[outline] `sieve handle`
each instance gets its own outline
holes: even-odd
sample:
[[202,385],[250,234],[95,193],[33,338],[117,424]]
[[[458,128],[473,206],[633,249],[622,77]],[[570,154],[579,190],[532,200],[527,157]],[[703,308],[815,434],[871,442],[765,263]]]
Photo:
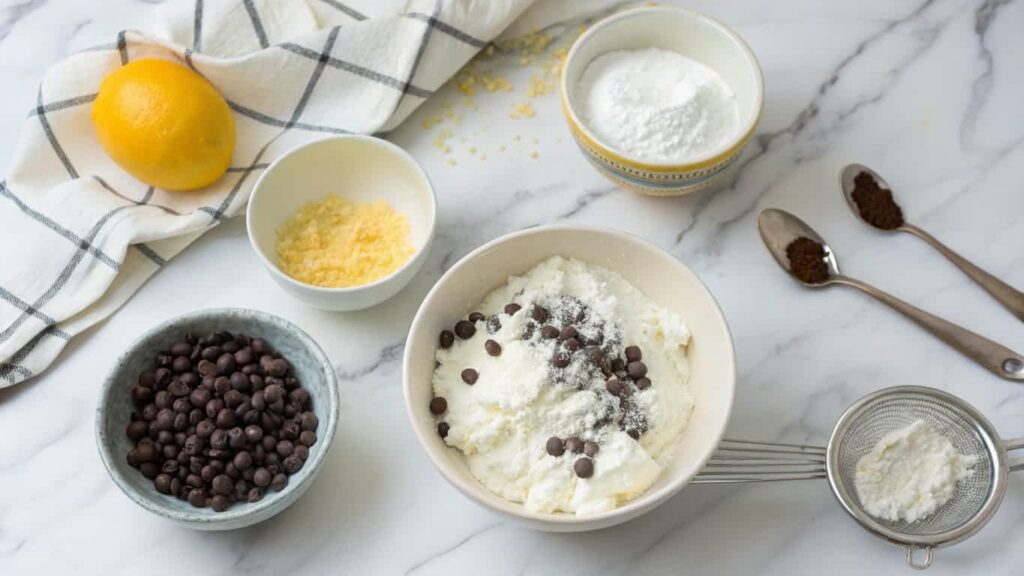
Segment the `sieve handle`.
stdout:
[[824,447],[724,439],[703,470],[692,479],[690,483],[742,483],[795,480],[826,478],[825,461],[826,456]]
[[997,343],[959,326],[909,304],[879,289],[858,280],[843,276],[835,276],[834,282],[858,289],[899,312],[952,347],[971,358],[980,365],[1002,378],[1013,381],[1024,382],[1024,356]]
[[[933,546],[921,546],[912,544],[907,546],[907,550],[906,555],[907,563],[913,570],[925,570],[931,566],[933,559]],[[915,557],[915,550],[925,550],[925,556],[922,562],[918,563]]]
[[1020,320],[1024,321],[1024,293],[1016,289],[977,266],[942,243],[930,234],[919,228],[906,223],[901,229],[923,240],[933,247],[968,276],[972,280],[985,290],[996,300]]
[[[1008,452],[1021,449],[1024,449],[1024,438],[1017,438],[1004,441],[1003,444],[1003,448]],[[1008,467],[1010,472],[1024,470],[1024,458],[1017,457],[1019,458],[1010,458]]]

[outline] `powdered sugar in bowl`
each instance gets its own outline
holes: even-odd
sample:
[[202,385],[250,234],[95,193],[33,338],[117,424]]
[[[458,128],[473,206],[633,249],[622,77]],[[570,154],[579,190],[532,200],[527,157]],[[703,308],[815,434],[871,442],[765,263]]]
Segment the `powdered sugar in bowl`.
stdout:
[[763,87],[761,71],[755,56],[741,38],[722,24],[696,12],[673,7],[650,6],[621,12],[602,20],[581,36],[567,56],[561,79],[563,111],[577,144],[599,171],[619,185],[644,194],[669,196],[684,194],[709,187],[718,181],[728,167],[737,159],[756,129],[763,105]]

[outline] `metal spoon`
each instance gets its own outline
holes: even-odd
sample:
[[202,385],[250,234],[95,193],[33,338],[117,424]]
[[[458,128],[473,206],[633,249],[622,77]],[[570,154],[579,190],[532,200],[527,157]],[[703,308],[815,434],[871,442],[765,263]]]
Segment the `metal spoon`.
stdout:
[[[811,288],[820,288],[837,285],[855,288],[876,299],[902,314],[952,347],[969,357],[988,370],[1005,379],[1024,382],[1024,356],[968,330],[915,307],[885,292],[865,283],[841,274],[834,252],[820,235],[793,214],[777,209],[766,209],[759,215],[758,222],[760,234],[767,248],[779,265],[804,286]],[[824,246],[829,273],[829,279],[819,284],[805,283],[793,274],[785,248],[798,237],[806,237],[816,241]]]
[[[943,244],[930,234],[914,225],[905,222],[902,226],[891,230],[871,227],[884,232],[904,232],[909,233],[923,240],[937,250],[1019,319],[1024,321],[1024,293],[1012,287],[969,261]],[[840,183],[843,196],[851,209],[856,216],[870,226],[872,225],[864,220],[852,196],[854,188],[854,178],[863,171],[875,178],[880,187],[892,189],[882,177],[868,167],[858,164],[849,164],[840,173]]]

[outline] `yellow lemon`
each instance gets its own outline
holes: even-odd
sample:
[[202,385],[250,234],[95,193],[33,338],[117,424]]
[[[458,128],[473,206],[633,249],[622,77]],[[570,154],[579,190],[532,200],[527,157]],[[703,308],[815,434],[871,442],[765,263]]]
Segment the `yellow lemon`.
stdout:
[[155,187],[173,190],[192,190],[211,184],[222,176],[230,164],[236,140],[234,119],[224,98],[208,81],[187,68],[164,60],[142,59],[130,63],[110,74],[104,79],[92,108],[92,118],[99,141],[105,151],[119,166],[138,179]]

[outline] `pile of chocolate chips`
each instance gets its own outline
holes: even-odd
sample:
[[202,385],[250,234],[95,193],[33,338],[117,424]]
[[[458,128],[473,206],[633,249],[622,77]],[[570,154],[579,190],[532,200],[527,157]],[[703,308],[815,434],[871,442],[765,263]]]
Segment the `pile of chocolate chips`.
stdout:
[[560,457],[566,452],[575,455],[582,453],[586,455],[575,460],[573,464],[573,470],[577,476],[584,479],[592,476],[594,471],[593,457],[599,452],[600,446],[594,441],[584,441],[577,437],[572,437],[564,439],[552,435],[546,442],[545,449],[548,454],[555,457]]
[[317,439],[318,418],[311,410],[311,397],[292,374],[290,364],[263,339],[221,331],[198,338],[189,334],[155,357],[154,368],[142,372],[130,393],[135,408],[125,433],[136,446],[126,454],[128,463],[153,482],[157,492],[178,497],[197,507],[208,506],[219,513],[235,502],[255,502],[262,499],[267,488],[278,492],[288,484],[288,476],[300,471]]
[[862,218],[871,225],[882,230],[893,230],[903,226],[905,222],[901,208],[894,200],[891,189],[881,187],[875,177],[867,172],[861,172],[854,177],[854,187],[851,196],[855,203]]
[[826,255],[824,247],[821,243],[806,237],[799,237],[788,244],[786,248],[786,254],[790,264],[790,269],[795,276],[804,282],[812,284],[819,284],[828,280],[830,273],[825,259]]

